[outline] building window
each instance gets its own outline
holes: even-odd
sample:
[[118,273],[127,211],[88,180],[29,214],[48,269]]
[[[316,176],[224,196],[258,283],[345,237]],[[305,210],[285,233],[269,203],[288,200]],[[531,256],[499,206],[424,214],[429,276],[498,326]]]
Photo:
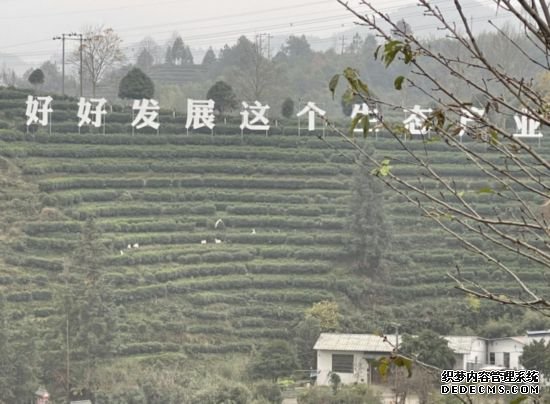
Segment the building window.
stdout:
[[354,357],[353,355],[337,354],[332,354],[332,371],[339,373],[353,373],[353,367]]
[[505,368],[510,368],[510,353],[506,352],[504,352],[503,357],[504,364],[503,364]]
[[495,354],[496,353],[492,352],[490,353],[489,354],[489,364],[491,365],[495,365]]

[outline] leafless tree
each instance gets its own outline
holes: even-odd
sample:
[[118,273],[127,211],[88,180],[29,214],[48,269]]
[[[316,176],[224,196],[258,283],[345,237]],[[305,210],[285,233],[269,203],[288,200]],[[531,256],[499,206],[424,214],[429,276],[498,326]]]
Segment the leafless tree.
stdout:
[[[493,0],[500,13],[508,13],[525,27],[520,36],[491,24],[526,68],[518,75],[489,56],[491,50],[482,46],[473,32],[470,19],[464,13],[461,0],[452,0],[460,19],[454,22],[429,0],[419,0],[418,5],[461,50],[455,53],[436,50],[366,0],[362,0],[360,9],[342,0],[336,0],[355,16],[359,23],[373,29],[382,42],[377,55],[384,64],[403,63],[409,67],[408,74],[394,78],[396,91],[406,87],[428,97],[436,107],[425,121],[432,135],[431,141],[439,141],[462,156],[465,165],[472,168],[487,185],[474,190],[467,189],[433,163],[427,136],[422,136],[423,145],[404,139],[407,132],[402,124],[396,124],[380,116],[381,123],[408,157],[405,161],[398,161],[389,155],[379,162],[364,152],[357,141],[346,132],[339,131],[340,135],[367,159],[373,173],[447,233],[456,239],[471,254],[480,257],[484,264],[504,273],[511,283],[505,290],[495,290],[490,283],[462,273],[459,267],[449,268],[448,274],[458,289],[472,296],[505,304],[530,308],[550,316],[550,297],[542,296],[533,285],[524,282],[518,274],[518,267],[508,263],[505,257],[513,254],[524,269],[543,272],[550,270],[550,249],[549,192],[550,162],[531,139],[514,136],[514,130],[505,127],[503,118],[526,117],[544,125],[550,125],[550,104],[538,89],[533,77],[528,77],[525,72],[546,72],[550,67],[550,13],[545,0]],[[401,111],[403,107],[392,103],[382,96],[375,97],[354,68],[347,68],[342,75],[333,78],[328,86],[333,92],[340,76],[345,78],[350,96],[359,95],[366,101]],[[403,163],[415,166],[419,174],[416,180],[400,174],[394,167]],[[472,100],[454,90],[456,83],[478,95],[478,105],[472,105]],[[352,124],[368,128],[367,117],[358,115]],[[476,202],[485,197],[490,199],[494,209],[483,208]],[[483,110],[483,114],[472,113],[473,106]],[[468,125],[460,118],[469,117]],[[434,74],[434,65],[441,74]]]
[[[101,26],[86,27],[83,31],[84,40],[82,46],[82,61],[84,73],[88,76],[92,86],[92,93],[95,98],[98,84],[109,70],[114,68],[117,64],[125,60],[125,56],[121,48],[122,39],[110,28],[105,28]],[[80,57],[80,48],[72,56],[73,62],[78,62]]]
[[234,68],[230,73],[230,77],[235,84],[236,89],[245,100],[262,100],[267,94],[271,90],[276,86],[277,80],[277,71],[273,62],[263,55],[256,44],[245,49],[244,54],[239,66]]

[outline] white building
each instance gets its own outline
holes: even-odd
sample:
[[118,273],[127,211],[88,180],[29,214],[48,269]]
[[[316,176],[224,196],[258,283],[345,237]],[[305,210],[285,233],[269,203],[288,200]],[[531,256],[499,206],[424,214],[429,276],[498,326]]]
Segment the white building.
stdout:
[[544,340],[547,344],[550,339],[550,330],[543,330],[539,331],[527,331],[527,342],[528,344],[534,341],[537,341]]
[[477,370],[483,366],[486,362],[487,352],[487,340],[476,336],[446,336],[444,337],[448,342],[448,346],[455,352],[455,362],[454,369],[459,370]]
[[[393,349],[393,345],[386,341],[381,336],[369,334],[342,334],[322,333],[318,339],[313,349],[317,351],[317,378],[316,383],[319,385],[330,385],[330,377],[332,373],[338,374],[343,384],[360,383],[372,383],[372,372],[370,372],[368,360],[386,356],[391,353]],[[387,336],[388,340],[392,341],[395,337],[391,336]]]
[[524,336],[520,336],[518,337],[509,337],[492,339],[488,340],[488,357],[486,361],[488,365],[501,367],[509,369],[523,369],[519,362],[520,357],[523,351],[523,346],[528,343],[528,338]]
[[[371,372],[369,363],[382,357],[391,354],[397,342],[395,335],[382,336],[370,334],[344,334],[322,333],[315,344],[313,349],[317,351],[317,385],[329,385],[332,372],[338,374],[343,384],[360,383],[372,383],[378,379],[376,372]],[[531,342],[531,333],[527,336],[511,337],[488,339],[475,336],[445,336],[449,346],[455,353],[455,370],[477,370],[489,366],[512,369],[522,369],[519,360],[523,350],[523,346]],[[546,336],[550,340],[550,331],[546,331]],[[537,340],[544,337],[537,332]]]

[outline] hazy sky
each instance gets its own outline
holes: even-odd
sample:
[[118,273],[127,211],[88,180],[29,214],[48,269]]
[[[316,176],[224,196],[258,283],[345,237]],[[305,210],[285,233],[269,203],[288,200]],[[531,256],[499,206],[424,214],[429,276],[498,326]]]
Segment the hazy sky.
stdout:
[[[123,39],[126,50],[132,51],[143,37],[150,35],[162,46],[176,30],[187,43],[195,49],[212,45],[217,49],[226,43],[232,44],[239,35],[246,34],[252,37],[257,33],[268,33],[274,35],[305,34],[328,38],[335,32],[353,27],[354,19],[336,0],[166,0],[151,1],[141,0],[0,0],[0,53],[9,53],[17,56],[32,64],[44,61],[59,53],[61,48],[61,41],[52,41],[53,37],[62,33],[79,32],[83,26],[102,24],[115,30]],[[412,4],[415,0],[373,0],[372,3],[390,12],[405,4]],[[76,43],[67,43],[69,48],[76,47]],[[358,0],[351,0],[349,4],[358,4]]]

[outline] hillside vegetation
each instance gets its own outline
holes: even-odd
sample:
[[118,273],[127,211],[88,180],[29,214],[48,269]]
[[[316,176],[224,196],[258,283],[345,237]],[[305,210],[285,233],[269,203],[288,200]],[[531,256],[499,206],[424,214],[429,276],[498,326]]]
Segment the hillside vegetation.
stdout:
[[[483,305],[481,310],[452,289],[453,284],[444,274],[457,265],[484,280],[491,280],[504,291],[510,280],[496,277],[480,258],[470,256],[400,196],[384,190],[383,206],[392,231],[392,242],[387,246],[382,273],[374,276],[356,271],[348,252],[350,204],[355,167],[352,149],[330,132],[325,140],[287,128],[274,128],[273,134],[241,134],[237,128],[218,127],[215,135],[196,133],[185,135],[184,120],[166,112],[161,117],[161,133],[130,133],[128,114],[119,109],[107,115],[107,134],[76,133],[75,100],[54,101],[54,122],[51,135],[41,130],[26,135],[23,125],[26,92],[0,90],[0,247],[0,284],[7,301],[11,329],[30,320],[38,336],[59,316],[55,306],[62,289],[64,264],[78,246],[85,220],[93,217],[109,253],[101,258],[101,270],[113,289],[115,303],[125,308],[117,357],[145,359],[175,353],[187,358],[202,354],[252,353],[268,339],[292,339],[295,327],[312,304],[324,300],[335,300],[341,309],[341,331],[364,332],[386,327],[391,320],[399,320],[406,332],[428,327],[441,333],[478,331],[488,318],[518,314],[499,306]],[[411,139],[412,148],[430,148],[432,158],[442,171],[453,174],[473,202],[488,210],[514,208],[510,206],[493,206],[491,194],[476,192],[490,185],[478,178],[476,169],[464,164],[463,158],[440,143],[425,144]],[[406,154],[395,150],[396,143],[382,135],[377,140],[367,139],[380,157],[391,153],[393,170],[406,173],[425,187],[432,187],[412,165],[406,165]],[[501,258],[511,262],[523,279],[539,288],[546,288],[546,274],[522,265],[522,261],[513,255]]]

